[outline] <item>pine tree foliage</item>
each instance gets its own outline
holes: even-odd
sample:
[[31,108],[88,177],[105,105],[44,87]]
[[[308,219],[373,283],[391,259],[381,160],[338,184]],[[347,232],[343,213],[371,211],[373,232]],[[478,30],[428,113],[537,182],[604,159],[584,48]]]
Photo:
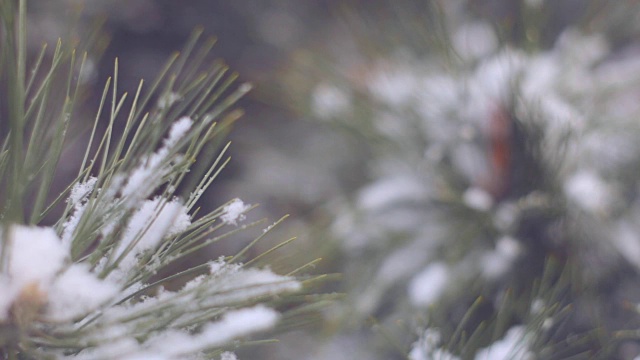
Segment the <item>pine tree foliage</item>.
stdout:
[[[640,355],[636,331],[640,324],[635,305],[640,300],[635,290],[640,251],[637,192],[640,157],[637,94],[638,52],[619,45],[624,26],[617,22],[624,12],[638,14],[633,5],[590,2],[583,21],[569,24],[556,35],[547,32],[546,20],[558,4],[539,1],[514,2],[515,16],[499,22],[474,10],[474,1],[431,1],[422,3],[402,2],[385,7],[374,15],[351,15],[348,19],[355,38],[332,59],[298,53],[298,69],[290,76],[289,89],[303,112],[348,132],[369,150],[369,174],[358,191],[333,203],[334,220],[331,231],[344,261],[343,270],[349,299],[335,318],[352,320],[362,330],[348,330],[349,324],[338,337],[355,339],[352,343],[373,343],[356,339],[370,332],[364,321],[372,316],[389,339],[375,342],[382,349],[370,351],[371,358],[409,357],[414,360],[439,359],[627,359]],[[408,325],[399,330],[398,320]]]
[[[1,100],[0,138],[0,359],[237,359],[232,352],[247,336],[273,328],[282,316],[275,308],[286,302],[291,310],[295,304],[284,295],[301,291],[303,282],[293,273],[281,276],[268,269],[243,264],[250,246],[268,234],[271,226],[241,251],[171,274],[174,265],[208,246],[262,222],[246,223],[244,214],[254,207],[234,198],[208,214],[199,214],[198,201],[229,160],[221,139],[241,113],[232,107],[251,85],[233,85],[236,76],[222,63],[205,64],[214,41],[198,41],[198,30],[182,52],[171,57],[155,82],[144,86],[142,80],[134,95],[118,92],[118,61],[112,77],[106,82],[77,178],[60,194],[51,194],[55,173],[61,162],[64,144],[84,89],[82,79],[86,57],[64,47],[60,41],[51,53],[44,46],[38,58],[27,59],[27,1],[1,0],[0,7],[2,45],[0,63]],[[187,173],[197,164],[209,162],[202,150],[217,145],[219,152],[194,187],[188,188]],[[51,226],[42,225],[51,214],[60,214]]]

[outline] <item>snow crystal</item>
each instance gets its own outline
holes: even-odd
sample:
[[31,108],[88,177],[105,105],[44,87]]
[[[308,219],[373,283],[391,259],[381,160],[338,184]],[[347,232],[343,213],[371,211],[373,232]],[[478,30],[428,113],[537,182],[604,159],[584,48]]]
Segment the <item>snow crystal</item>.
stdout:
[[47,312],[49,318],[55,320],[70,320],[77,316],[91,312],[117,294],[119,290],[118,286],[106,280],[101,280],[91,273],[89,267],[84,264],[73,264],[60,275],[54,282],[49,293],[49,302]]
[[70,195],[66,202],[71,204],[75,204],[79,202],[89,195],[93,190],[98,179],[95,177],[91,177],[85,182],[78,182],[72,187]]
[[489,193],[480,188],[476,187],[470,187],[464,192],[463,197],[463,202],[470,208],[480,211],[486,211],[490,210],[493,205],[493,199]]
[[475,360],[502,360],[521,359],[525,360],[534,358],[528,349],[530,345],[530,340],[527,335],[526,330],[523,326],[514,326],[509,330],[502,340],[496,341],[488,347],[480,350],[476,355]]
[[243,221],[245,218],[244,212],[245,212],[252,206],[248,205],[245,205],[243,201],[239,199],[235,199],[230,203],[223,208],[223,214],[219,217],[225,224],[232,225],[237,225],[237,221]]
[[313,91],[311,97],[313,113],[322,119],[329,119],[344,113],[348,110],[351,102],[350,94],[344,90],[332,85],[326,84],[319,84]]
[[567,180],[564,185],[564,191],[567,197],[578,205],[583,209],[589,212],[596,212],[607,211],[613,201],[611,188],[596,174],[590,171],[585,170],[576,173]]
[[409,285],[409,294],[410,300],[415,306],[428,307],[440,297],[448,285],[450,278],[450,272],[447,266],[441,262],[437,262],[432,264],[416,275],[411,281]]

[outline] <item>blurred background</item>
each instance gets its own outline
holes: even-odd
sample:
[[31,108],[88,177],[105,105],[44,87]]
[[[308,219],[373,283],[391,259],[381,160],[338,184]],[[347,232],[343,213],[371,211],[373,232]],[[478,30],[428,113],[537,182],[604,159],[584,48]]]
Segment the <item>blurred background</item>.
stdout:
[[[282,337],[281,344],[239,351],[241,359],[381,359],[406,358],[422,329],[440,321],[443,333],[455,332],[443,323],[458,323],[478,293],[494,301],[478,311],[477,323],[495,316],[506,291],[514,282],[534,283],[544,272],[542,264],[551,256],[575,267],[588,294],[582,300],[575,297],[582,289],[568,291],[568,300],[551,299],[563,305],[575,303],[581,314],[595,311],[597,316],[578,316],[556,332],[557,343],[593,330],[607,335],[586,336],[573,353],[559,353],[545,358],[633,358],[640,354],[640,343],[634,338],[614,342],[614,331],[639,328],[639,321],[620,305],[640,302],[636,263],[620,249],[621,224],[635,221],[640,152],[635,142],[638,93],[639,10],[638,1],[544,0],[393,1],[277,0],[215,1],[210,0],[54,0],[30,2],[31,42],[36,55],[42,42],[54,43],[60,35],[92,50],[86,78],[87,108],[78,110],[88,120],[74,129],[79,138],[87,134],[106,78],[112,74],[114,59],[119,58],[119,89],[134,93],[140,78],[152,80],[172,53],[181,49],[195,27],[202,26],[205,35],[218,38],[212,58],[221,58],[240,76],[239,82],[252,82],[256,87],[239,105],[247,112],[230,133],[232,161],[201,204],[206,211],[234,197],[260,205],[250,216],[275,220],[287,213],[291,216],[272,237],[298,237],[273,267],[292,268],[321,257],[314,273],[342,273],[342,281],[329,281],[321,291],[344,293],[344,303],[324,311],[312,321]],[[427,136],[417,135],[411,119],[433,101],[446,97],[450,81],[481,77],[484,64],[516,48],[527,60],[521,72],[558,60],[557,78],[575,68],[586,71],[560,85],[530,71],[566,103],[581,111],[596,99],[604,104],[594,112],[594,133],[614,133],[597,151],[576,139],[584,157],[562,157],[559,150],[549,159],[538,159],[530,148],[539,146],[531,128],[509,132],[510,180],[523,184],[506,189],[489,158],[496,156],[485,145],[495,139],[481,118],[466,123],[434,122]],[[429,306],[416,306],[405,288],[436,261],[415,255],[432,251],[433,237],[451,239],[450,250],[437,252],[450,266],[494,248],[497,253],[516,253],[525,274],[506,279],[501,274],[463,296],[458,294],[459,306],[450,306],[438,316],[426,316]],[[520,93],[515,89],[489,118],[504,118],[515,127],[527,121],[517,106]],[[611,196],[590,178],[575,190],[571,181],[584,172],[601,175],[620,197]],[[402,95],[423,87],[411,85],[418,81],[433,84],[430,97],[406,105]],[[509,209],[532,206],[514,229],[494,224],[512,213]],[[574,240],[588,232],[598,244],[601,231],[612,247]],[[525,323],[520,304],[515,304],[507,324]],[[228,254],[242,247],[244,239],[210,251]],[[636,229],[624,226],[633,251],[639,251]],[[436,170],[453,186],[444,190],[430,176]],[[572,36],[570,31],[602,37],[607,44]],[[455,132],[456,143],[433,138],[435,133]],[[500,61],[495,72],[486,74],[487,84],[503,75]],[[81,152],[74,150],[81,142],[69,144],[68,164]],[[384,265],[399,275],[380,279]],[[432,156],[453,160],[432,165]],[[63,169],[60,183],[76,169]],[[571,203],[580,196],[597,200]],[[543,207],[547,198],[563,200]],[[477,348],[488,346],[490,340],[479,340]],[[561,130],[546,128],[540,131],[559,134]],[[412,360],[430,359],[411,353]],[[577,216],[571,206],[584,207]],[[443,228],[442,208],[448,216]],[[484,176],[496,181],[487,186]],[[375,124],[382,113],[386,120]],[[616,206],[601,205],[616,200]],[[425,322],[413,321],[424,315]]]

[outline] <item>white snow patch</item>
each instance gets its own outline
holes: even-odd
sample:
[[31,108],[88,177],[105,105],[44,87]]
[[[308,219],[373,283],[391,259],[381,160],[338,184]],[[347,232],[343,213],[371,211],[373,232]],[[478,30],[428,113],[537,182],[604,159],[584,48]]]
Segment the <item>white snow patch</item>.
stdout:
[[75,204],[85,199],[94,189],[96,183],[98,179],[95,177],[91,177],[85,182],[78,182],[72,187],[71,192],[67,201],[67,202],[71,204]]
[[387,68],[383,65],[377,73],[373,75],[368,84],[369,91],[379,100],[393,106],[399,106],[415,98],[417,92],[419,87],[419,82],[414,68],[405,69],[396,65],[391,68]]
[[163,197],[157,197],[152,200],[146,200],[140,209],[132,216],[122,237],[115,251],[117,256],[122,255],[132,243],[135,243],[132,248],[123,259],[120,264],[120,269],[126,272],[136,264],[136,256],[148,250],[155,249],[163,239],[183,232],[191,223],[187,210],[177,199],[167,202]]
[[178,93],[172,92],[168,92],[164,94],[158,99],[158,101],[157,105],[159,109],[165,109],[173,105],[173,104],[181,99],[181,97]]
[[489,193],[482,189],[477,187],[470,187],[464,192],[463,197],[463,202],[470,208],[480,211],[487,211],[491,209],[494,203],[492,196]]
[[505,360],[520,359],[524,360],[533,359],[533,354],[530,353],[529,348],[531,342],[524,326],[515,326],[510,328],[506,334],[502,339],[495,342],[488,347],[480,350],[476,355],[475,360]]
[[183,138],[191,128],[193,123],[192,119],[186,116],[183,116],[172,125],[169,131],[168,137],[163,142],[165,148],[171,148],[175,146],[179,140]]
[[620,221],[614,229],[611,240],[618,251],[628,262],[632,264],[638,269],[640,269],[640,239],[637,228],[628,221]]
[[477,21],[460,26],[455,32],[452,39],[453,46],[456,51],[462,58],[470,60],[480,59],[489,55],[497,49],[498,44],[498,40],[491,26],[484,22]]
[[96,309],[101,305],[119,293],[119,286],[106,280],[101,280],[91,273],[89,267],[84,264],[73,264],[55,280],[49,292],[49,301],[47,310],[47,314],[50,319],[60,321],[71,320],[81,315],[85,315]]
[[170,169],[164,169],[160,166],[168,159],[171,149],[190,131],[193,121],[188,117],[182,117],[171,126],[168,136],[163,142],[163,146],[154,153],[141,159],[140,164],[128,175],[126,184],[122,190],[122,196],[130,200],[130,204],[134,204],[141,198],[145,198],[155,187],[163,176],[165,176]]
[[9,265],[8,272],[14,284],[26,284],[33,281],[39,282],[43,285],[49,284],[57,272],[62,268],[64,260],[67,258],[67,252],[61,241],[52,228],[44,227],[30,227],[19,225],[13,225],[9,230]]
[[583,170],[572,175],[564,184],[564,191],[567,197],[574,202],[584,210],[595,213],[602,212],[606,212],[612,204],[613,198],[613,192],[609,185],[596,174],[587,170]]
[[451,354],[445,350],[439,348],[441,341],[441,336],[438,330],[432,329],[426,329],[423,334],[412,346],[412,348],[408,356],[410,360],[432,360],[436,359],[441,360],[458,360],[459,358]]
[[374,211],[400,202],[425,200],[428,193],[425,185],[416,179],[408,176],[396,176],[383,178],[369,185],[359,192],[358,203],[364,210]]
[[[20,225],[11,225],[9,229],[0,228],[0,243],[4,243],[8,252],[6,273],[0,273],[0,321],[6,319],[10,307],[22,291],[29,291],[32,287],[46,296],[52,282],[56,275],[63,267],[68,255],[67,249],[51,227],[32,227]],[[7,230],[8,239],[1,238]]]
[[166,354],[171,358],[196,353],[203,349],[223,345],[244,336],[257,332],[266,330],[274,326],[279,318],[279,314],[275,311],[262,305],[238,310],[228,311],[220,321],[206,325],[200,333],[193,335],[180,331],[167,331],[147,342],[150,348],[162,354]]
[[312,108],[313,113],[322,119],[329,119],[344,113],[348,110],[351,103],[351,97],[348,92],[333,85],[323,83],[316,86],[311,96]]
[[430,265],[415,276],[411,281],[409,285],[409,297],[412,304],[422,307],[427,307],[434,303],[442,294],[448,285],[450,278],[450,271],[444,263],[440,262],[437,262]]
[[235,199],[230,203],[223,208],[223,213],[220,217],[224,224],[233,225],[237,225],[237,221],[242,221],[246,218],[244,214],[252,205],[246,205],[243,201],[239,199]]
[[238,360],[238,359],[235,353],[227,351],[228,352],[223,352],[220,356],[220,360]]
[[495,250],[490,252],[485,253],[481,260],[481,271],[483,276],[488,279],[493,280],[506,274],[511,268],[514,262],[521,253],[523,248],[517,240],[509,236],[504,236],[497,241]]

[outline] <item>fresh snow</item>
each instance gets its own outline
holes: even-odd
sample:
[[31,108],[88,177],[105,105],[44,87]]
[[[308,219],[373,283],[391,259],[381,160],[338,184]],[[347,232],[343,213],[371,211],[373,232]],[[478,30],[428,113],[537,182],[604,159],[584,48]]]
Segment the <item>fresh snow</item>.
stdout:
[[450,271],[444,263],[440,262],[436,262],[431,264],[415,276],[411,281],[409,285],[409,297],[412,304],[419,307],[428,307],[438,300],[446,288],[450,281]]
[[220,217],[223,223],[231,225],[237,225],[237,221],[244,221],[245,217],[244,213],[252,206],[246,205],[241,199],[235,199],[223,208],[223,213]]
[[65,321],[72,320],[77,317],[90,313],[117,295],[120,290],[120,286],[106,280],[100,280],[95,274],[91,273],[89,267],[85,264],[73,264],[62,273],[53,283],[49,295],[49,301],[47,309],[47,318],[57,321]]
[[[124,234],[115,251],[116,257],[125,254],[119,266],[122,271],[127,271],[135,266],[137,260],[136,257],[146,251],[155,249],[160,244],[163,239],[183,232],[191,223],[187,210],[177,199],[167,202],[163,197],[157,197],[152,200],[146,200],[130,219]],[[133,243],[133,247],[128,251],[128,249]]]
[[510,329],[502,339],[493,343],[488,347],[481,350],[476,354],[475,360],[510,360],[514,359],[529,360],[535,359],[529,351],[530,342],[531,342],[524,326],[515,326]]

